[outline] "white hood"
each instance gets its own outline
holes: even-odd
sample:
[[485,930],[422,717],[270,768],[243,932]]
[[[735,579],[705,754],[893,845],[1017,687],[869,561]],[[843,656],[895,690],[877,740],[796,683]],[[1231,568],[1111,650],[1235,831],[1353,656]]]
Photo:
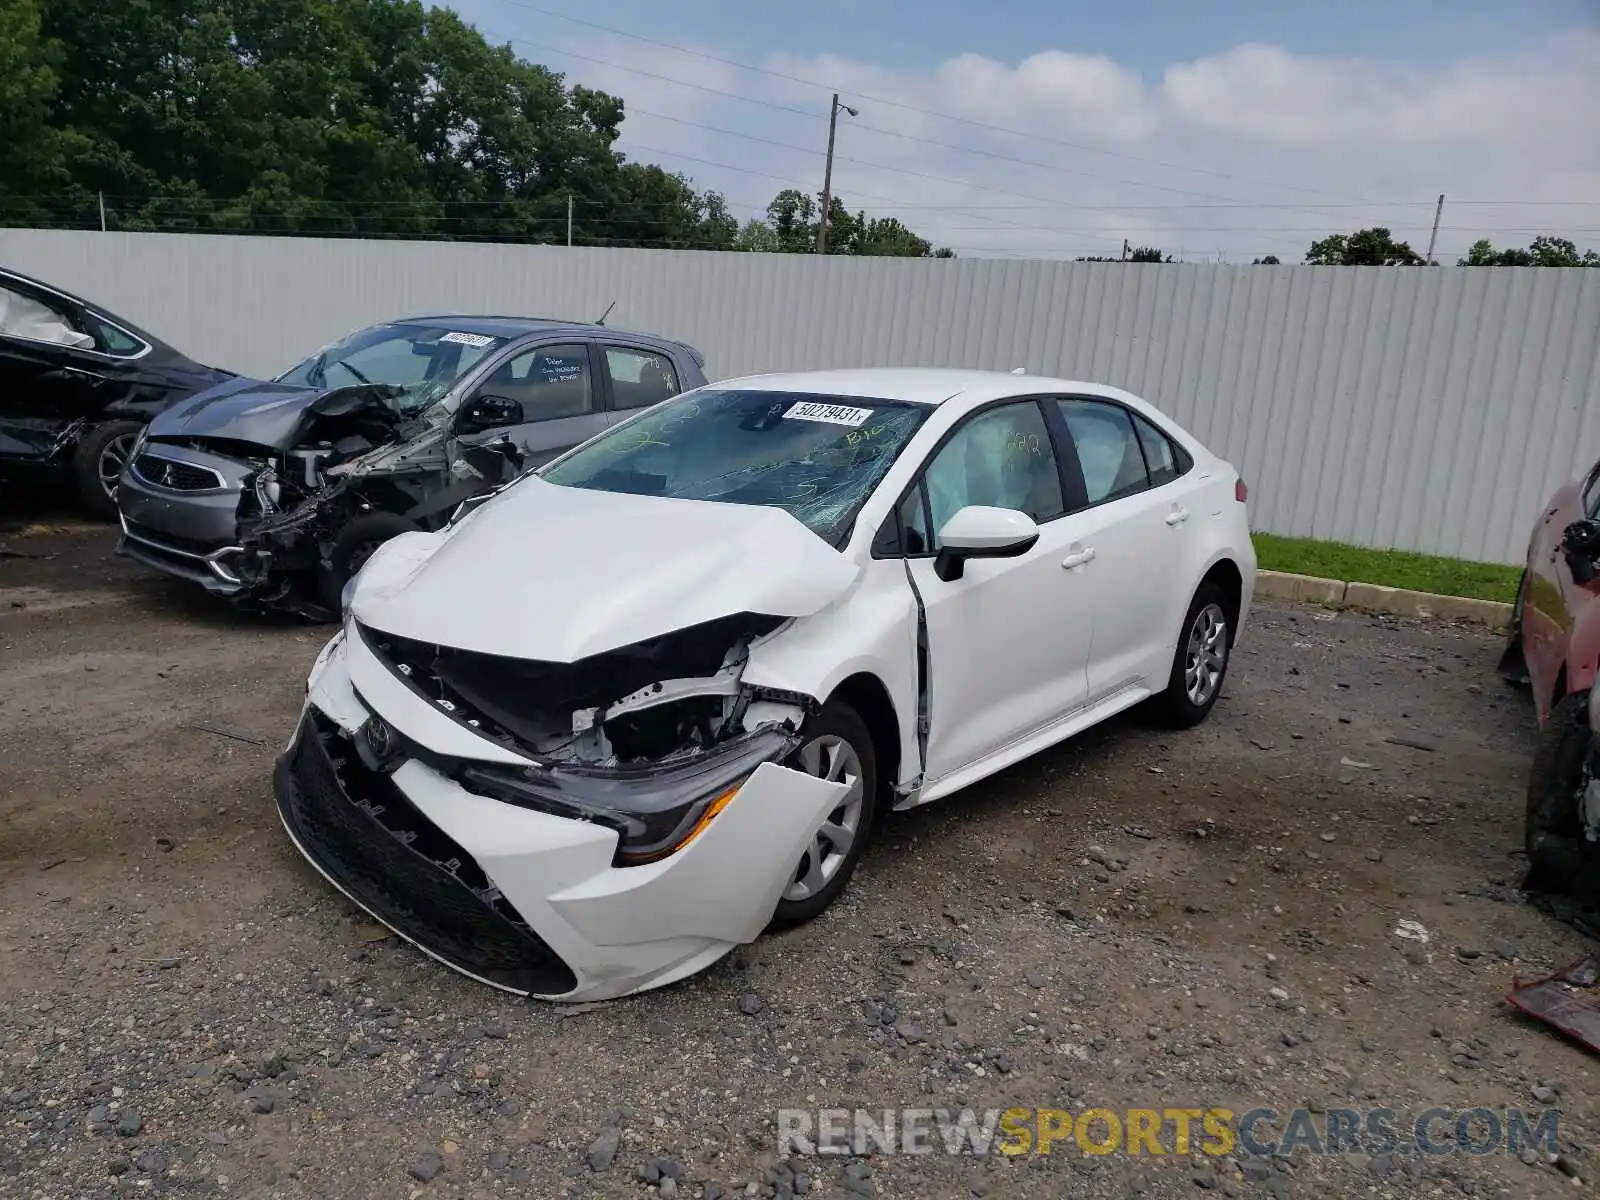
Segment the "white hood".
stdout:
[[860,569],[785,511],[774,508],[630,495],[552,485],[535,476],[524,479],[440,534],[405,534],[380,547],[361,572],[351,608],[359,621],[400,636],[484,653],[567,663],[742,611],[790,618],[813,615],[846,593]]

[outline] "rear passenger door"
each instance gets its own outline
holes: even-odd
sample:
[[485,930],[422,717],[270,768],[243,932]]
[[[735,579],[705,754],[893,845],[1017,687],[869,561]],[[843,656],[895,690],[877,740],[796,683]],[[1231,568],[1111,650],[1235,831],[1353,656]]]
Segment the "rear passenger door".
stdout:
[[670,355],[654,348],[616,343],[602,343],[600,347],[614,420],[621,419],[635,411],[652,406],[676,395],[683,390],[678,369]]
[[1054,401],[1083,482],[1084,508],[1071,519],[1085,552],[1094,556],[1081,570],[1093,578],[1094,632],[1088,665],[1088,699],[1090,704],[1134,685],[1160,691],[1170,671],[1177,637],[1205,552],[1201,534],[1202,506],[1195,493],[1201,482],[1188,455],[1148,420],[1125,405],[1099,398],[1065,397]]

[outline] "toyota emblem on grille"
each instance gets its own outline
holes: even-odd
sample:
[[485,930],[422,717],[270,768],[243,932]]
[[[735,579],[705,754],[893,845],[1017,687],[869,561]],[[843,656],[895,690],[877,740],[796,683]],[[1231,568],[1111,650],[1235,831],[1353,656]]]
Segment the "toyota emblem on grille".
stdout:
[[385,721],[375,715],[366,722],[365,735],[367,743],[374,755],[380,762],[387,757],[393,748],[393,740],[392,731]]

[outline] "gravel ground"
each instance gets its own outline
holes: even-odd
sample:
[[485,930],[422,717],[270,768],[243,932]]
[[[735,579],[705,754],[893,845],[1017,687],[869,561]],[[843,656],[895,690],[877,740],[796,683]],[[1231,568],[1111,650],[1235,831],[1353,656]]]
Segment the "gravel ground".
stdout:
[[[1572,1195],[1600,1174],[1595,1058],[1509,1011],[1502,999],[1514,975],[1542,975],[1593,947],[1519,898],[1520,810],[1534,728],[1527,701],[1494,678],[1497,642],[1480,631],[1261,606],[1211,722],[1179,736],[1119,720],[940,804],[893,819],[840,904],[811,926],[758,941],[684,985],[579,1011],[512,999],[455,976],[373,926],[317,878],[285,840],[270,804],[268,769],[290,730],[323,629],[252,622],[107,559],[104,528],[12,522],[0,581],[0,1196],[57,1197],[135,1193],[293,1197],[873,1195],[912,1197]],[[933,1106],[1392,1108],[1546,1107],[1561,1107],[1561,1158],[1343,1154],[1272,1161],[1084,1154],[1069,1142],[1044,1155],[776,1158],[778,1108]],[[1428,946],[1392,936],[1402,918],[1432,932]]]

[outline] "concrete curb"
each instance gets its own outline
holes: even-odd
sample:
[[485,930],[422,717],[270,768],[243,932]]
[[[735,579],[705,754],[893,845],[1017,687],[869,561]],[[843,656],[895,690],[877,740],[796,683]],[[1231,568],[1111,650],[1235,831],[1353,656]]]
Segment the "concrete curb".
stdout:
[[1513,605],[1506,603],[1441,595],[1357,582],[1345,582],[1289,573],[1260,570],[1257,575],[1256,595],[1335,608],[1427,619],[1434,618],[1471,621],[1498,630],[1509,629]]

